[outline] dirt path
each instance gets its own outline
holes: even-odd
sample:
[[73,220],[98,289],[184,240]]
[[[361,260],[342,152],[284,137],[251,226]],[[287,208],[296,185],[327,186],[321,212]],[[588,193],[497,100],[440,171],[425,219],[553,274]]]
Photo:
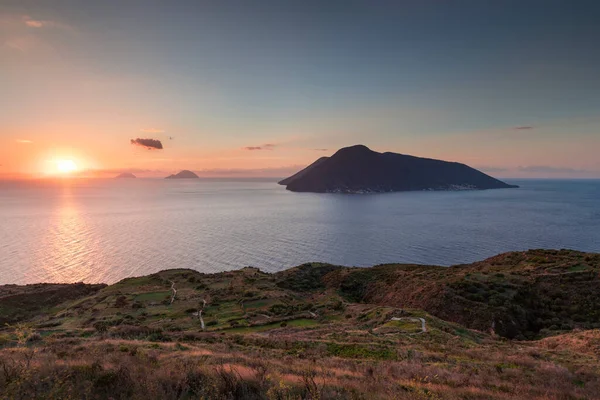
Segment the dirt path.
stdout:
[[168,281],[172,284],[171,289],[173,291],[170,303],[171,305],[175,299],[177,293],[177,289],[175,287],[175,283],[172,281]]
[[205,330],[205,325],[202,315],[203,310],[201,310],[198,312],[198,316],[200,320],[201,324],[201,329],[204,330]]
[[191,315],[198,316],[199,319],[201,324],[201,329],[204,330],[205,330],[205,324],[202,316],[202,312],[203,312],[205,308],[207,303],[205,299],[202,299],[202,308],[198,311]]

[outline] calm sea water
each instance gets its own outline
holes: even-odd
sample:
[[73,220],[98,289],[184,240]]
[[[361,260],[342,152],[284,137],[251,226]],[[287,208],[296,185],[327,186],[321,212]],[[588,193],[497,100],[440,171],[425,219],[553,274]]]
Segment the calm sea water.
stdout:
[[276,271],[311,261],[360,266],[392,262],[449,265],[477,261],[501,252],[534,248],[569,248],[600,253],[600,181],[512,180],[520,189],[461,192],[420,192],[365,195],[347,195],[292,193],[271,181],[177,181],[139,179],[48,182],[0,182],[0,283],[67,282],[114,282],[125,277],[141,275],[169,268],[192,268],[206,273],[255,266],[267,271]]

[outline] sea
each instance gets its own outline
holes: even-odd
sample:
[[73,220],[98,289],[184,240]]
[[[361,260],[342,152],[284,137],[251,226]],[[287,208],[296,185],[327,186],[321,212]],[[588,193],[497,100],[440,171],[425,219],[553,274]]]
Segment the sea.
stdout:
[[520,185],[520,189],[444,192],[409,192],[360,195],[293,193],[271,180],[215,179],[183,180],[139,179],[95,180],[71,179],[48,181],[0,181],[0,284],[23,284],[43,282],[62,282],[113,283],[127,277],[144,275],[170,268],[189,268],[208,273],[254,266],[271,273],[308,262],[320,262],[365,267],[385,263],[408,263],[447,266],[477,261],[505,252],[541,248],[564,248],[600,253],[600,180],[507,180],[508,183]]

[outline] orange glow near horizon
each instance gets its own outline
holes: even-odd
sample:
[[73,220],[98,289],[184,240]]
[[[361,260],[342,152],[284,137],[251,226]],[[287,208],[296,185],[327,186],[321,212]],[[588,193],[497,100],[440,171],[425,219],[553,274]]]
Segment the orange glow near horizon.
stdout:
[[47,159],[42,163],[40,165],[42,175],[48,177],[63,177],[74,176],[82,171],[82,164],[79,159],[69,156],[60,156],[58,157],[52,157]]
[[77,164],[72,160],[68,159],[64,160],[57,160],[56,163],[56,167],[59,173],[66,174],[74,172],[78,170]]

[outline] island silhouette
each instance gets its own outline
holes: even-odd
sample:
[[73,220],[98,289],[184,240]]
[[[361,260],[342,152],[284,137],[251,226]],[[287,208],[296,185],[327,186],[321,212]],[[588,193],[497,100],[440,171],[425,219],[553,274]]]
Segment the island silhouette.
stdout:
[[128,179],[137,178],[133,173],[127,172],[123,172],[116,176],[115,179]]
[[508,184],[464,164],[389,152],[382,153],[376,152],[363,145],[356,145],[338,150],[333,156],[320,158],[309,166],[294,175],[279,182],[288,190],[296,192],[339,193],[372,193],[406,191],[421,191],[425,190],[438,191],[473,190],[508,188],[517,188],[518,186]]
[[165,178],[166,179],[198,179],[199,177],[198,175],[191,171],[187,170],[183,170],[179,172],[180,173],[170,175]]

